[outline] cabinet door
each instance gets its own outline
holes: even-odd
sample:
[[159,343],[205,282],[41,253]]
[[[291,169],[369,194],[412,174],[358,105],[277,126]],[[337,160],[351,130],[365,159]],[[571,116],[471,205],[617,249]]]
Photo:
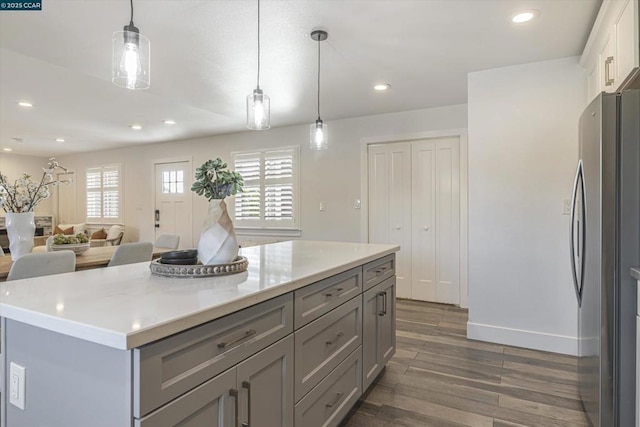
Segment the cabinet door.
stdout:
[[379,293],[382,298],[382,307],[381,316],[379,316],[379,325],[380,357],[383,366],[388,362],[395,353],[396,345],[396,330],[395,291],[396,287],[395,278],[390,278],[379,285]]
[[640,64],[639,34],[639,25],[638,0],[630,0],[627,3],[620,17],[615,25],[616,43],[616,82],[615,86],[618,87],[630,76],[635,73]]
[[293,387],[294,375],[294,346],[293,335],[289,336],[274,344],[241,363],[237,367],[237,385],[239,390],[240,414],[241,425],[247,427],[293,427],[294,403]]
[[362,341],[363,391],[367,389],[382,369],[383,365],[381,358],[379,337],[380,323],[382,308],[380,289],[381,285],[377,285],[363,294],[363,337]]
[[612,29],[609,33],[607,42],[603,50],[600,55],[601,83],[601,90],[605,92],[611,93],[615,92],[617,86],[616,77],[616,73],[617,61],[615,57],[615,31]]
[[236,369],[232,368],[199,386],[168,404],[146,416],[141,419],[134,420],[134,427],[221,427],[234,425],[238,406],[236,386]]

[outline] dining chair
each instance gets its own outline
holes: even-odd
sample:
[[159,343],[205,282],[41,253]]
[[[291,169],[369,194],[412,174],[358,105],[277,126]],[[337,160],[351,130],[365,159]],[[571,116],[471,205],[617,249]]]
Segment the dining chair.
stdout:
[[14,261],[7,276],[7,281],[66,273],[75,271],[76,257],[73,251],[67,250],[52,252],[33,253],[27,254]]
[[151,261],[153,252],[153,244],[150,242],[140,242],[136,243],[127,243],[119,245],[113,254],[109,263],[108,267],[135,263],[147,261]]
[[179,247],[180,236],[176,234],[161,234],[156,240],[153,247],[160,248],[166,248],[175,250]]

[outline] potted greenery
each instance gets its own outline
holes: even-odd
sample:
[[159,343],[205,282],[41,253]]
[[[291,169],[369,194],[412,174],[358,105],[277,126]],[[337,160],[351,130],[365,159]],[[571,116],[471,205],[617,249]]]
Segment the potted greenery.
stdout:
[[55,158],[50,158],[47,164],[43,169],[42,178],[38,181],[33,181],[31,175],[24,173],[22,177],[11,182],[8,177],[0,172],[0,207],[6,212],[5,217],[7,233],[9,238],[11,255],[13,261],[31,252],[34,244],[33,240],[35,231],[34,210],[39,203],[50,196],[52,187],[64,183],[70,183],[71,179],[59,180],[54,175],[56,171],[67,172],[67,169],[59,165]]
[[208,213],[198,245],[198,256],[202,264],[224,264],[232,262],[237,256],[239,248],[232,221],[227,212],[227,206],[224,200],[227,197],[232,196],[243,190],[243,178],[238,172],[227,170],[227,164],[218,158],[214,160],[209,160],[196,169],[195,180],[191,188],[196,194],[206,197],[209,202]]

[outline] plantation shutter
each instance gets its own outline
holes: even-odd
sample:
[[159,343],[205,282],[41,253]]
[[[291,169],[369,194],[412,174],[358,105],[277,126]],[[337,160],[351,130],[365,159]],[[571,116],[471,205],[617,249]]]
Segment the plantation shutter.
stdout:
[[294,228],[297,223],[297,202],[296,198],[298,178],[298,147],[288,147],[268,151],[244,153],[233,153],[234,169],[241,174],[244,180],[244,192],[235,196],[235,203],[234,214],[236,225],[240,227],[279,228]]
[[86,178],[87,200],[86,199],[87,215],[88,219],[102,219],[102,168],[93,168],[91,169],[87,169]]
[[111,165],[107,166],[87,169],[86,175],[87,179],[86,183],[87,195],[86,203],[88,220],[105,220],[108,222],[114,222],[120,220],[121,208],[121,177],[119,165]]

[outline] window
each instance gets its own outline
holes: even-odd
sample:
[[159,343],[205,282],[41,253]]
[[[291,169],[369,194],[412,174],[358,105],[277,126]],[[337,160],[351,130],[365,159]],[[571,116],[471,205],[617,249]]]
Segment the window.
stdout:
[[183,170],[173,170],[169,171],[162,171],[162,193],[169,194],[180,194],[184,193],[184,174]]
[[234,211],[235,225],[240,228],[245,227],[280,229],[294,229],[298,227],[298,168],[299,146],[272,149],[268,151],[231,153],[234,166],[234,170],[242,175],[244,180],[244,192],[235,195]]
[[120,222],[121,216],[121,176],[120,165],[108,165],[103,167],[88,168],[86,172],[86,188],[87,194],[86,203],[87,221]]

